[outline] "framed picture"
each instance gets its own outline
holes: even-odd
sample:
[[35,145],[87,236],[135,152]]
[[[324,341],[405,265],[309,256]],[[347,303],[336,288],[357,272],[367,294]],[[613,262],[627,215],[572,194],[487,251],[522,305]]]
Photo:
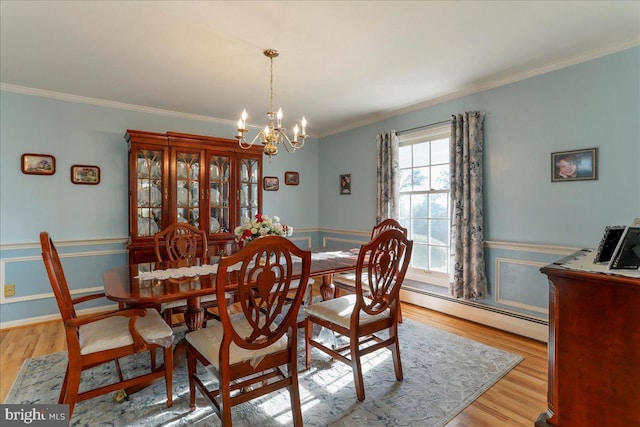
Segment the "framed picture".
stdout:
[[618,243],[626,227],[624,226],[607,226],[604,231],[604,234],[599,245],[594,259],[594,263],[607,263],[609,262]]
[[100,169],[98,166],[86,165],[72,165],[71,168],[71,181],[73,184],[96,185],[100,183]]
[[263,180],[263,189],[266,191],[277,191],[279,188],[279,178],[277,177],[264,177]]
[[553,182],[588,180],[597,180],[597,148],[585,149],[551,153],[551,179]]
[[613,253],[608,265],[609,269],[640,269],[640,227],[630,227],[626,227]]
[[41,154],[26,153],[21,156],[21,169],[24,174],[47,175],[51,175],[55,174],[55,158],[53,155]]
[[287,171],[286,173],[285,171],[285,184],[288,185],[299,185],[299,174],[300,173],[296,172]]
[[345,175],[340,175],[340,194],[342,195],[346,195],[351,194],[351,181],[350,174],[343,174]]

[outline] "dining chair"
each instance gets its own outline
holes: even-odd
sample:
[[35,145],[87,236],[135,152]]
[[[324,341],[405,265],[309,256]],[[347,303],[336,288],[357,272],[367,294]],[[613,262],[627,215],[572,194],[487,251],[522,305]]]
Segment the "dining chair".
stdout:
[[[341,273],[343,274],[334,275],[333,282],[335,290],[335,296],[339,296],[339,290],[343,290],[354,294],[356,283],[354,273]],[[389,229],[396,229],[401,231],[407,237],[407,229],[401,225],[398,221],[392,218],[387,218],[372,228],[371,239],[375,238],[380,233]],[[402,322],[402,314],[401,305],[398,303],[398,310],[399,322]],[[366,292],[368,288],[365,276],[361,282],[364,287],[364,291]]]
[[[92,294],[72,299],[56,247],[47,232],[40,232],[40,239],[43,260],[64,324],[67,342],[68,360],[58,404],[69,404],[69,417],[71,417],[75,404],[81,401],[136,385],[146,384],[164,376],[166,385],[167,407],[172,407],[173,341],[173,333],[155,309],[130,308],[104,313],[78,316],[75,309],[76,304],[104,297],[104,293]],[[111,361],[114,361],[119,381],[90,390],[79,391],[82,372],[86,370]],[[150,351],[151,359],[151,370],[147,373],[124,379],[120,368],[119,357]],[[155,353],[158,348],[164,348],[164,362],[162,366],[157,366]]]
[[[216,285],[220,306],[221,322],[186,334],[191,411],[196,409],[196,388],[210,400],[224,427],[232,425],[232,407],[272,392],[281,388],[288,388],[294,425],[302,427],[302,415],[297,372],[297,317],[309,277],[311,258],[311,253],[300,249],[287,239],[280,236],[263,236],[253,241],[235,254],[221,259],[217,272]],[[197,362],[206,367],[211,366],[218,381],[213,383],[218,388],[209,390],[205,384],[207,377],[201,379],[197,372]],[[224,291],[230,288],[236,288],[238,296],[238,313],[232,316],[227,309]],[[296,289],[292,287],[294,273],[300,284]],[[293,298],[293,304],[286,301],[287,295]]]
[[[156,260],[160,262],[168,260],[177,261],[184,261],[186,265],[190,263],[191,259],[200,258],[206,258],[208,253],[207,240],[205,232],[187,223],[174,223],[154,235],[154,248],[156,256]],[[183,299],[161,304],[160,310],[163,315],[166,322],[172,327],[183,325],[184,321],[178,322],[174,322],[174,314],[184,314],[187,310],[187,301]],[[205,313],[204,326],[208,319],[219,319],[218,316],[208,311],[208,309],[218,307],[217,295],[212,294],[201,297],[200,303]],[[233,298],[229,293],[226,298]]]
[[[392,354],[395,374],[398,381],[403,379],[398,336],[398,324],[399,292],[410,261],[413,242],[407,238],[401,230],[389,229],[379,234],[369,242],[361,246],[357,261],[355,293],[316,303],[306,307],[305,332],[306,368],[311,367],[311,347],[321,350],[334,358],[351,366],[358,400],[363,402],[365,394],[361,363],[361,357],[378,350],[388,348]],[[349,339],[347,344],[332,349],[312,338],[314,323]],[[387,337],[377,333],[388,331]],[[366,285],[362,282],[366,277]]]

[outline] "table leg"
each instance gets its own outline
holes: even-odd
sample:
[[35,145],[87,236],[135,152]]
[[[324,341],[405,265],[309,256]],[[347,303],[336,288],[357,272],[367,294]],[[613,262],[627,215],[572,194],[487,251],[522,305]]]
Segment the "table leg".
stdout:
[[334,298],[336,290],[335,286],[333,283],[333,274],[327,274],[322,276],[322,282],[320,288],[320,292],[322,296],[323,300],[329,300]]
[[195,298],[189,298],[187,301],[187,309],[184,315],[185,319],[185,323],[189,331],[193,331],[198,330],[202,328],[204,322],[205,314],[204,310],[201,306],[200,299],[199,297]]

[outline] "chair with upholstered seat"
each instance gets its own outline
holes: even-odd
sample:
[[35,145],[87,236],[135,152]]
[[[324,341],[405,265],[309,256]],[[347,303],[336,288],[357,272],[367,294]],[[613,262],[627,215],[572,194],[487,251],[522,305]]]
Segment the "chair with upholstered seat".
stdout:
[[[297,373],[297,318],[309,276],[311,257],[310,252],[301,250],[286,238],[278,236],[263,236],[255,240],[235,254],[221,259],[217,273],[216,287],[219,301],[221,323],[217,323],[205,328],[186,334],[190,397],[190,409],[195,410],[196,388],[209,399],[224,426],[232,426],[232,407],[282,388],[287,388],[289,392],[294,425],[302,426],[302,416]],[[213,383],[218,389],[209,390],[205,384],[208,376],[201,380],[197,373],[197,362],[206,367],[211,365],[218,381]],[[237,290],[240,312],[232,316],[228,313],[224,290],[231,287]],[[299,284],[293,289],[294,275]],[[293,298],[292,302],[287,301],[287,297]]]
[[[184,261],[186,265],[190,263],[191,259],[200,258],[206,258],[208,253],[207,240],[205,232],[187,223],[174,223],[154,235],[154,246],[157,261],[163,261],[167,260],[178,261]],[[184,324],[184,322],[174,322],[174,314],[185,313],[187,309],[187,304],[186,300],[179,300],[161,304],[160,309],[166,322],[173,327]],[[216,294],[212,294],[201,297],[200,303],[205,312],[205,326],[207,319],[218,319],[218,316],[208,311],[209,308],[214,308],[218,306],[217,298]],[[231,294],[226,296],[231,299]]]
[[[355,273],[343,273],[342,274],[334,275],[333,280],[333,284],[335,288],[335,296],[339,296],[339,290],[343,290],[351,293],[355,293]],[[396,229],[401,231],[407,237],[407,229],[401,225],[398,221],[392,218],[389,218],[384,220],[372,228],[371,239],[375,238],[380,233],[389,229]],[[365,276],[362,281],[365,293],[367,291],[368,287]],[[398,310],[399,321],[402,322],[402,312],[400,304]]]
[[[355,279],[355,293],[316,303],[305,308],[306,317],[305,326],[306,368],[311,366],[311,347],[317,348],[339,361],[352,366],[357,397],[360,401],[364,400],[365,394],[361,363],[361,358],[369,353],[386,348],[391,350],[396,378],[401,381],[403,377],[398,338],[398,325],[399,293],[411,256],[413,242],[408,239],[401,230],[389,229],[380,233],[368,243],[362,245],[358,257]],[[350,343],[337,348],[330,348],[312,337],[314,324],[324,327],[347,338]],[[377,334],[384,331],[388,332],[386,337]]]
[[[58,402],[69,405],[69,417],[71,417],[75,404],[81,401],[136,385],[146,384],[164,376],[166,384],[167,406],[172,407],[173,339],[173,332],[155,309],[131,308],[99,314],[80,316],[76,314],[75,305],[84,302],[104,297],[103,293],[83,296],[73,299],[70,293],[59,255],[48,233],[42,231],[40,238],[43,260],[64,324],[67,342],[68,360],[67,367]],[[80,392],[81,373],[85,370],[109,362],[114,362],[119,381],[93,389]],[[151,368],[149,372],[136,377],[124,379],[120,367],[118,359],[125,356],[146,351],[151,351]],[[164,348],[164,364],[159,368],[156,363],[155,351],[160,348]]]

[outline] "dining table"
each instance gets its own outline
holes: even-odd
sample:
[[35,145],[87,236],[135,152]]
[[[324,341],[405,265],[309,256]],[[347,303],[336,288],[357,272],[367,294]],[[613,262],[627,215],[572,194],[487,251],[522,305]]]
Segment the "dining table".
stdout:
[[[117,266],[106,271],[103,276],[106,297],[122,306],[149,307],[157,307],[164,303],[180,300],[187,300],[187,309],[184,315],[187,328],[191,331],[198,330],[203,326],[205,313],[199,302],[203,296],[216,293],[216,267],[220,260],[219,255],[205,258],[196,258],[189,260],[155,262]],[[320,248],[311,250],[310,278],[320,282],[320,293],[324,301],[335,296],[335,289],[332,283],[332,276],[337,273],[353,271],[357,268],[357,249]],[[295,262],[293,266],[293,280],[301,275],[301,262]],[[233,279],[229,278],[230,291],[233,287]],[[308,286],[312,286],[311,279]]]

